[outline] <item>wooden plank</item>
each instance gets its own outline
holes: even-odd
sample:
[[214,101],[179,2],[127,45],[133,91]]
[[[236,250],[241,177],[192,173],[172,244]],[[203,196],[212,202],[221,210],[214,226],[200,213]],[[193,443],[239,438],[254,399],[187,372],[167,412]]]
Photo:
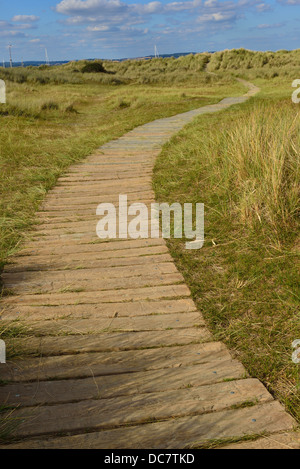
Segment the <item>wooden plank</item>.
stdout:
[[56,187],[64,187],[67,185],[72,185],[81,182],[86,183],[99,181],[122,180],[130,181],[131,179],[135,179],[147,175],[152,176],[152,169],[150,165],[148,165],[148,170],[146,169],[138,171],[138,165],[133,175],[133,171],[128,169],[116,171],[111,171],[106,170],[105,173],[97,174],[84,174],[80,173],[77,175],[67,175],[64,177],[59,178],[58,182]]
[[185,299],[145,301],[122,303],[108,303],[80,304],[53,306],[41,306],[23,305],[20,303],[15,305],[7,306],[1,311],[1,319],[11,321],[18,320],[48,320],[52,319],[54,320],[66,318],[71,319],[88,319],[92,318],[97,319],[101,318],[130,317],[163,314],[196,312],[196,307],[192,299],[187,298]]
[[[103,334],[96,333],[90,334],[88,338],[82,329],[82,324],[80,324],[77,331],[80,330],[80,335],[72,336],[59,336],[53,337],[45,336],[41,337],[15,338],[6,340],[6,346],[12,348],[16,351],[19,350],[23,357],[28,354],[39,356],[44,356],[99,352],[122,351],[141,349],[165,347],[191,344],[207,342],[212,339],[211,335],[207,329],[203,328],[189,328],[166,330],[161,331],[157,330],[155,334],[150,331],[102,333]],[[99,329],[98,325],[95,330]]]
[[[95,204],[95,214],[98,204],[106,202],[116,204],[119,200],[119,196],[111,192],[110,194],[93,195],[81,197],[78,194],[78,197],[64,197],[64,201],[57,197],[53,196],[47,196],[46,200],[42,205],[42,210],[59,210],[63,209],[72,210],[72,208],[76,209],[78,206],[82,207],[88,205]],[[147,188],[142,191],[135,191],[128,193],[128,202],[130,203],[144,201],[149,199],[153,200],[155,199],[153,191]]]
[[87,304],[110,303],[165,299],[171,299],[191,296],[187,285],[168,285],[166,286],[156,286],[152,287],[114,290],[101,291],[64,293],[58,294],[50,294],[28,295],[6,297],[5,305],[27,305],[62,305]]
[[[149,316],[125,317],[77,319],[62,319],[50,322],[41,320],[35,321],[27,321],[25,325],[28,334],[41,336],[69,334],[69,335],[92,334],[117,331],[158,331],[170,329],[191,328],[204,326],[204,321],[202,315],[198,312],[193,312],[189,313],[163,314]],[[8,326],[12,323],[2,320],[3,328],[7,324]],[[210,336],[207,331],[206,336],[208,339]],[[86,337],[87,342],[90,339]]]
[[137,266],[172,262],[171,254],[165,253],[144,256],[124,257],[107,257],[106,259],[100,258],[96,255],[89,254],[80,256],[69,256],[67,260],[63,258],[63,251],[61,256],[52,257],[50,256],[44,261],[38,256],[35,257],[36,262],[32,261],[16,263],[6,267],[6,273],[31,272],[47,272],[53,270],[61,270],[65,271],[72,270],[105,268],[112,267]]
[[[67,211],[41,211],[36,213],[36,218],[38,223],[44,223],[52,226],[59,223],[70,223],[82,221],[88,221],[93,222],[97,217],[96,212],[94,207],[89,209],[87,208],[83,209],[79,208],[75,210],[71,211],[65,210]],[[153,203],[153,200],[142,201],[150,210],[151,208],[151,203]],[[116,204],[115,207],[118,213],[119,204]]]
[[[85,254],[96,255],[100,252],[104,251],[125,250],[145,248],[160,246],[165,246],[165,241],[161,239],[141,239],[135,240],[131,239],[127,240],[102,240],[98,239],[96,243],[82,243],[74,242],[67,243],[62,247],[56,243],[52,243],[47,246],[36,246],[36,244],[30,246],[26,246],[15,256],[11,262],[14,262],[18,259],[26,257],[30,258],[34,256],[45,254],[48,256],[61,255],[61,250],[64,246],[66,250],[65,255],[71,254],[75,255],[80,254]],[[74,249],[74,245],[76,245],[76,249]]]
[[48,272],[44,272],[41,277],[41,271],[32,271],[17,273],[4,272],[2,278],[7,286],[14,286],[20,283],[35,286],[40,285],[41,286],[45,285],[49,282],[59,281],[68,282],[86,280],[87,278],[100,277],[101,279],[118,278],[122,278],[155,274],[169,274],[178,272],[174,264],[170,262],[165,263],[161,262],[161,263],[130,267],[128,266],[124,267],[102,268],[71,270],[60,271],[54,270]]
[[258,380],[250,379],[246,380],[215,384],[214,385],[147,394],[138,394],[109,399],[88,400],[75,403],[20,409],[14,412],[13,417],[19,424],[13,433],[15,437],[25,437],[40,435],[47,435],[55,433],[81,432],[87,429],[95,431],[131,424],[142,424],[150,421],[172,419],[188,416],[199,415],[211,412],[216,412],[248,402],[263,403],[273,401],[272,397]]
[[95,276],[80,280],[68,280],[48,281],[24,282],[13,284],[7,284],[7,287],[13,291],[14,293],[19,295],[24,293],[30,295],[56,293],[62,293],[71,291],[75,293],[83,291],[87,292],[98,291],[96,292],[123,289],[129,289],[147,287],[152,287],[162,285],[176,285],[184,282],[183,277],[180,273],[166,274],[159,274],[119,278],[98,278]]
[[[38,235],[42,234],[47,235],[52,233],[56,234],[68,232],[71,232],[75,230],[84,233],[95,232],[98,221],[103,217],[95,215],[90,217],[86,220],[74,221],[60,221],[56,223],[40,223],[35,226],[32,232],[33,234]],[[131,220],[135,219],[135,216],[128,217],[128,222],[119,222],[119,217],[117,212],[116,219],[116,226],[120,229],[126,229]],[[149,206],[149,216],[143,219],[143,221],[147,221],[149,227],[151,222],[151,215],[150,211],[151,209]]]
[[[14,263],[7,267],[6,272],[22,268],[29,270],[31,268],[36,265],[47,265],[56,261],[65,266],[73,262],[80,266],[80,261],[93,259],[96,260],[108,260],[126,258],[152,256],[162,254],[168,254],[168,249],[164,244],[128,249],[129,248],[121,249],[101,249],[101,243],[85,244],[81,245],[73,241],[69,247],[65,247],[67,252],[65,254],[62,259],[62,249],[61,242],[59,248],[56,246],[48,247],[48,254],[44,248],[43,252],[36,246],[35,256],[21,256],[15,259]],[[72,255],[71,249],[75,250],[78,245],[78,252],[76,252]]]
[[272,402],[261,405],[243,409],[222,411],[199,416],[185,417],[168,421],[111,430],[99,432],[88,433],[67,437],[30,440],[23,443],[11,445],[12,448],[67,449],[176,449],[186,449],[200,446],[212,440],[217,440],[241,437],[248,435],[255,435],[265,432],[272,433],[291,430],[296,422],[284,410],[278,402]]
[[62,193],[64,194],[75,193],[77,196],[79,191],[83,194],[88,193],[94,193],[100,191],[104,193],[109,189],[114,189],[115,194],[116,183],[116,179],[118,183],[118,188],[120,191],[127,190],[127,188],[144,188],[146,184],[151,189],[151,175],[142,175],[142,176],[125,179],[120,180],[116,178],[113,178],[109,180],[99,181],[89,181],[89,183],[85,185],[78,183],[74,182],[71,184],[63,184],[57,185],[49,192],[50,196],[52,194]]
[[134,395],[138,393],[152,393],[189,388],[195,386],[203,386],[216,383],[221,383],[225,380],[243,379],[246,375],[245,368],[238,362],[227,357],[220,361],[218,368],[214,362],[207,362],[190,366],[182,366],[178,368],[168,368],[127,374],[93,377],[78,380],[74,379],[11,384],[4,386],[0,386],[0,401],[7,405],[20,406],[29,406],[78,401],[92,399],[96,396],[103,399],[127,395]]
[[217,372],[218,364],[223,362],[225,358],[230,359],[230,355],[225,346],[220,343],[211,342],[209,343],[166,348],[104,353],[91,353],[75,355],[35,358],[31,358],[24,360],[16,360],[0,367],[0,379],[4,381],[33,381],[55,379],[59,379],[82,378],[94,376],[105,376],[114,374],[133,373],[141,371],[155,370],[165,368],[185,366],[209,362],[214,362]]

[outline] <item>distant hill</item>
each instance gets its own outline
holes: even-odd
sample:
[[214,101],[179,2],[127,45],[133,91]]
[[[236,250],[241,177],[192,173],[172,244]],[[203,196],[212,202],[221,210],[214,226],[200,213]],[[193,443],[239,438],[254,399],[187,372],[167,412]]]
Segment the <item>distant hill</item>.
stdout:
[[[192,54],[197,54],[194,52],[185,52],[181,53],[165,54],[160,54],[159,57],[162,58],[167,58],[172,57],[176,58],[189,55]],[[130,58],[114,59],[119,61],[132,60],[147,60],[155,58],[155,56],[153,55],[149,55],[149,56],[138,57],[132,58]]]
[[[22,65],[22,62],[15,62],[13,63],[13,67],[20,67],[23,65],[25,66],[23,67],[34,66],[38,66],[45,65],[45,61],[24,61]],[[60,65],[68,63],[70,61],[58,61],[54,62],[50,62],[51,67],[52,66],[56,65]],[[5,62],[5,67],[8,68],[10,67],[10,63],[9,62]],[[0,63],[0,67],[2,65],[1,61]]]
[[[33,66],[37,66],[45,65],[45,61],[24,61],[22,65],[22,62],[14,62],[13,65],[15,67],[20,67],[24,64],[24,67]],[[185,52],[181,53],[165,54],[160,54],[159,57],[163,58],[167,58],[172,57],[176,58],[189,55],[192,54],[197,54],[194,52]],[[114,61],[123,61],[131,59],[132,60],[149,60],[155,58],[154,54],[148,56],[131,58],[127,58],[111,59]],[[62,65],[70,62],[70,60],[67,60],[63,61],[51,61],[50,64],[52,66],[58,65]],[[7,68],[11,67],[9,62],[5,62],[5,67]],[[88,58],[90,59],[85,59],[90,61],[97,60],[96,58]],[[106,61],[109,59],[105,59]],[[0,62],[0,66],[2,65]]]

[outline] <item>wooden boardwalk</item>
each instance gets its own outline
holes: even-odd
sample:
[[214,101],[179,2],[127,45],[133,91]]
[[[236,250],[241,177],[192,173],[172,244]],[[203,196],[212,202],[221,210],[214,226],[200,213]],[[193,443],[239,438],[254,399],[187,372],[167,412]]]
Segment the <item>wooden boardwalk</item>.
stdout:
[[48,195],[39,216],[41,222],[20,254],[7,267],[3,277],[6,287],[15,293],[1,302],[2,322],[20,320],[32,336],[12,340],[18,354],[15,359],[0,367],[0,401],[8,406],[17,406],[16,410],[8,415],[7,421],[18,422],[14,430],[15,442],[1,448],[103,448],[107,449],[142,448],[198,448],[212,440],[242,439],[246,435],[275,434],[272,441],[284,441],[283,446],[295,435],[276,435],[293,429],[294,421],[258,380],[249,378],[241,364],[233,359],[224,344],[214,341],[192,299],[182,276],[177,270],[163,239],[121,240],[102,242],[96,237],[96,207],[103,202],[117,203],[119,194],[128,194],[128,203],[136,202],[151,203],[154,199],[151,183],[152,167],[161,147],[169,138],[197,115],[217,111],[245,100],[257,91],[253,85],[245,97],[224,99],[221,103],[150,123],[136,129],[119,139],[106,144],[82,163],[71,168],[69,172]]

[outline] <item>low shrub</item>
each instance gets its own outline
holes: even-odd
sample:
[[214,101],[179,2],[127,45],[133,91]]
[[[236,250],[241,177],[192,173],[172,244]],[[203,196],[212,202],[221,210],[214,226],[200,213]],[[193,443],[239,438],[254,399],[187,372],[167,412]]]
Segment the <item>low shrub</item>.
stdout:
[[100,62],[89,62],[91,63],[87,63],[82,69],[82,73],[106,73],[106,71],[102,63]]

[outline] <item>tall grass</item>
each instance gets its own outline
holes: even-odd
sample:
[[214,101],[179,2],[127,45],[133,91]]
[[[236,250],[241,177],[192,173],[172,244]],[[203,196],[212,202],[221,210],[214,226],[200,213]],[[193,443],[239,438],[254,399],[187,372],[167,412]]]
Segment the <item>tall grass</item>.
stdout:
[[276,232],[280,232],[293,226],[299,205],[299,187],[300,179],[299,175],[300,151],[300,125],[299,112],[295,112],[290,103],[284,103],[277,104],[266,103],[254,108],[249,115],[243,115],[236,127],[216,135],[212,135],[209,146],[214,184],[218,182],[226,188],[228,200],[232,214],[237,215],[241,222],[252,225],[258,223],[269,227]]
[[[177,146],[184,164],[183,154],[189,155],[193,152],[193,166],[190,172],[185,172],[183,181],[179,163],[180,155],[168,161],[171,169],[174,164],[171,178],[184,185],[186,183],[188,192],[190,183],[194,183],[195,178],[201,185],[201,175],[205,174],[206,183],[210,188],[214,186],[219,208],[225,216],[228,212],[237,222],[252,228],[261,226],[279,235],[295,226],[299,210],[300,162],[300,118],[298,107],[287,101],[262,101],[248,105],[248,112],[229,111],[217,120],[213,126],[208,126],[203,133],[197,131],[196,125],[188,133],[188,149],[184,136],[182,145]],[[238,115],[238,120],[233,116],[234,124],[229,116]]]
[[172,83],[194,82],[198,80],[200,82],[214,82],[216,78],[203,73],[207,70],[211,72],[222,72],[222,77],[225,81],[227,75],[234,75],[247,76],[253,79],[255,78],[272,79],[278,77],[292,77],[296,74],[300,74],[300,49],[292,51],[262,52],[258,52],[242,49],[225,50],[221,52],[211,53],[192,54],[177,58],[158,58],[150,60],[129,60],[122,62],[105,62],[105,68],[115,73],[117,77],[130,80],[135,80],[141,83],[155,83],[159,82]]
[[[190,55],[177,58],[158,58],[150,60],[128,60],[121,62],[105,62],[105,68],[110,71],[114,72],[118,76],[122,76],[123,78],[136,81],[142,84],[169,83],[181,83],[190,82],[207,83],[214,82],[215,78],[204,73],[210,58],[210,54],[203,53],[203,54]],[[226,77],[221,78],[226,82]]]
[[169,246],[179,269],[183,274],[197,304],[204,315],[216,340],[225,341],[235,355],[242,361],[252,376],[260,379],[300,422],[300,381],[299,366],[291,362],[292,342],[300,336],[299,292],[299,187],[300,121],[298,107],[291,103],[291,96],[287,99],[278,99],[277,90],[273,90],[276,99],[254,98],[250,103],[234,107],[216,116],[203,116],[185,129],[165,147],[157,162],[155,170],[155,187],[157,198],[165,202],[202,202],[205,206],[205,243],[203,249],[196,251],[186,251],[182,240],[170,240]]
[[52,84],[52,85],[75,84],[93,83],[105,85],[120,85],[129,81],[111,74],[99,73],[90,73],[88,74],[84,73],[84,69],[85,65],[82,65],[80,70],[75,69],[64,68],[64,66],[48,67],[32,67],[8,69],[0,68],[0,77],[5,80],[20,84],[25,83],[36,85],[47,85]]
[[291,51],[282,50],[275,52],[270,51],[264,52],[257,52],[241,48],[241,49],[226,50],[221,52],[217,52],[211,55],[209,60],[208,69],[210,71],[226,71],[235,74],[245,74],[249,77],[254,78],[261,78],[270,79],[282,76],[291,77],[300,72],[300,49]]

